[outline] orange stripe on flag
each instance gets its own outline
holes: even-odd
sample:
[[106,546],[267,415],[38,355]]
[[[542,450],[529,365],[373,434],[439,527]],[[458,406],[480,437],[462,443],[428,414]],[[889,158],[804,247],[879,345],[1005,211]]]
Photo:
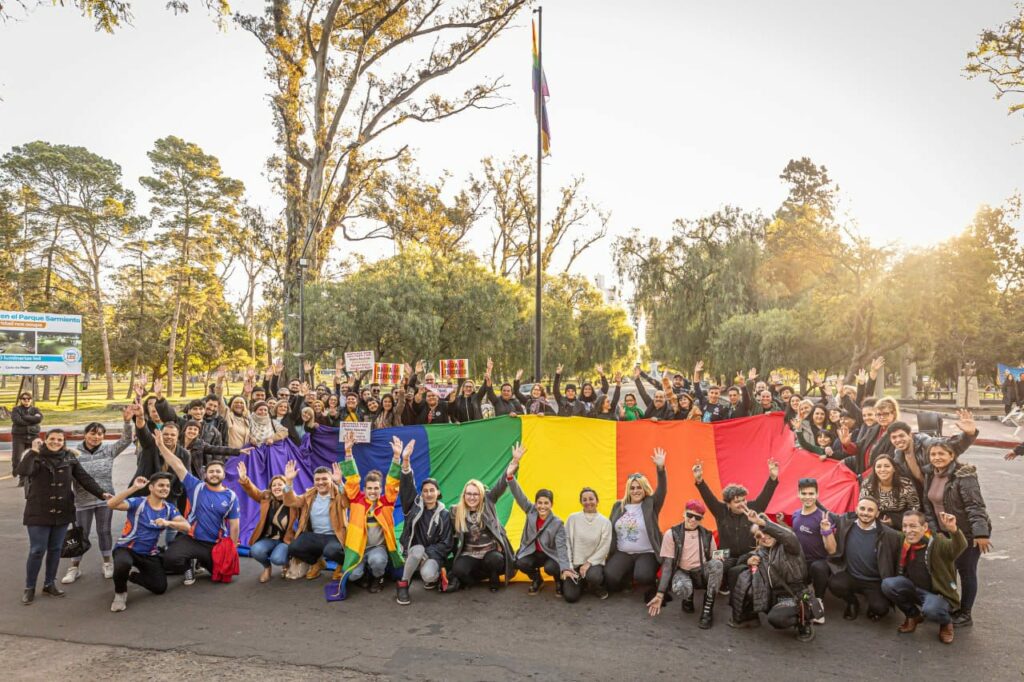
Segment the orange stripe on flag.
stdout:
[[[713,491],[720,491],[719,473],[716,455],[713,426],[695,421],[679,421],[663,422],[634,421],[617,423],[616,495],[621,499],[624,493],[626,478],[633,473],[643,473],[654,487],[657,482],[656,468],[651,459],[655,448],[663,448],[667,453],[665,466],[668,485],[666,500],[659,518],[662,533],[682,521],[686,500],[701,498],[694,483],[692,468],[697,460],[702,460],[704,478]],[[716,524],[712,514],[706,514],[703,523],[705,527],[715,531]]]

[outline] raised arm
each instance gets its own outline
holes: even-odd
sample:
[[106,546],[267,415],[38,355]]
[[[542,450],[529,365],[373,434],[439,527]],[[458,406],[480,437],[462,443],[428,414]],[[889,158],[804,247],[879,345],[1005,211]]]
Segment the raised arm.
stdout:
[[754,509],[759,512],[764,512],[771,500],[778,484],[779,466],[778,462],[773,459],[768,459],[769,473],[769,477],[757,498],[752,502],[748,504],[748,508]]
[[520,443],[516,443],[513,448],[512,459],[507,468],[505,474],[505,479],[509,489],[520,508],[527,514],[533,509],[533,505],[522,490],[515,477],[515,473],[518,469],[519,463],[525,451],[525,447]]
[[556,403],[561,404],[562,399],[562,395],[560,391],[561,373],[564,365],[559,364],[556,369],[553,385],[553,393]]
[[153,438],[156,445],[168,466],[172,469],[180,480],[184,481],[188,473],[188,469],[185,463],[179,458],[175,452],[164,444],[162,438]]
[[721,514],[727,512],[727,505],[716,497],[712,492],[703,478],[702,471],[702,460],[697,460],[692,468],[696,487],[707,508],[716,518]]
[[653,494],[654,500],[654,510],[656,514],[659,514],[664,504],[667,493],[667,477],[665,467],[666,451],[661,448],[656,448],[651,460],[655,463],[657,472],[657,486]]
[[344,491],[349,500],[354,500],[359,495],[361,478],[359,474],[357,466],[354,460],[353,451],[355,437],[353,432],[349,431],[345,435],[344,445],[345,455],[341,463],[341,473],[344,478]]
[[109,509],[119,511],[128,511],[130,506],[127,500],[135,495],[139,491],[145,488],[149,484],[148,479],[140,476],[135,478],[131,486],[113,496],[106,501],[106,504]]

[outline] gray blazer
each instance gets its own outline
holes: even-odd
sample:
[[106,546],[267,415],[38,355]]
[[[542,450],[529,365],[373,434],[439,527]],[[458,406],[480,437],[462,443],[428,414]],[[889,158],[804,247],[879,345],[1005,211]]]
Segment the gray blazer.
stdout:
[[549,557],[557,561],[560,571],[572,570],[568,554],[565,526],[562,520],[553,514],[549,515],[538,532],[537,523],[539,516],[535,506],[524,493],[517,480],[513,477],[508,483],[508,487],[514,498],[526,515],[526,520],[523,530],[520,547],[516,555],[517,559],[536,553],[536,543],[539,543],[542,550]]

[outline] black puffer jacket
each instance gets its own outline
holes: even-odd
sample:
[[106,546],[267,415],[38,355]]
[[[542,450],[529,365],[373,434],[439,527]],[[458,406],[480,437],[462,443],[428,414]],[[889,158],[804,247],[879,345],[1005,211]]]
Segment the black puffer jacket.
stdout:
[[[439,563],[443,567],[454,546],[453,525],[451,515],[439,499],[429,524],[423,532],[425,554]],[[405,520],[399,542],[403,551],[407,553],[414,540],[424,512],[422,498],[417,494],[413,471],[401,473],[399,492],[400,502]]]
[[40,433],[40,424],[43,419],[43,415],[36,406],[25,407],[19,404],[11,410],[12,427],[11,432],[13,436],[27,436],[26,440],[33,438]]
[[73,482],[77,482],[88,492],[101,500],[105,492],[66,448],[53,452],[43,444],[39,453],[29,450],[21,460],[15,474],[26,478],[26,501],[22,523],[27,526],[55,526],[66,525],[75,519],[75,511]]
[[802,548],[795,534],[790,528],[768,521],[762,531],[776,540],[776,544],[769,548],[760,547],[739,557],[738,564],[745,564],[750,557],[756,554],[763,557],[759,570],[764,571],[769,587],[774,590],[783,589],[785,584],[794,592],[800,592],[807,584],[807,568]]
[[[954,461],[948,469],[943,495],[944,512],[954,515],[957,520],[957,526],[965,535],[970,546],[975,538],[989,538],[991,533],[991,523],[980,489],[975,466]],[[923,489],[925,493],[922,497],[923,508],[932,532],[940,531],[934,506],[926,495],[936,474],[930,465],[924,470],[925,478]]]

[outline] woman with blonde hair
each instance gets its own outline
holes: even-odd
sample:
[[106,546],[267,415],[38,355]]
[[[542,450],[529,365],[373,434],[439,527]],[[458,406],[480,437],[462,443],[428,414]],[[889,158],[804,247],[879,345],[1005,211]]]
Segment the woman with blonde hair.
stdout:
[[454,592],[463,586],[488,578],[490,591],[497,592],[503,576],[507,582],[514,574],[514,555],[505,530],[498,517],[495,505],[507,488],[509,472],[504,470],[490,491],[479,480],[471,479],[464,486],[458,502],[451,510],[455,543],[452,577],[445,585],[444,573],[442,579],[443,592]]
[[660,564],[658,556],[662,534],[657,521],[667,493],[667,477],[665,471],[666,451],[657,447],[652,456],[657,472],[657,488],[653,488],[646,476],[641,473],[634,473],[627,478],[623,497],[614,503],[610,517],[613,529],[611,550],[605,566],[606,587],[611,590],[626,590],[632,582],[653,587]]

